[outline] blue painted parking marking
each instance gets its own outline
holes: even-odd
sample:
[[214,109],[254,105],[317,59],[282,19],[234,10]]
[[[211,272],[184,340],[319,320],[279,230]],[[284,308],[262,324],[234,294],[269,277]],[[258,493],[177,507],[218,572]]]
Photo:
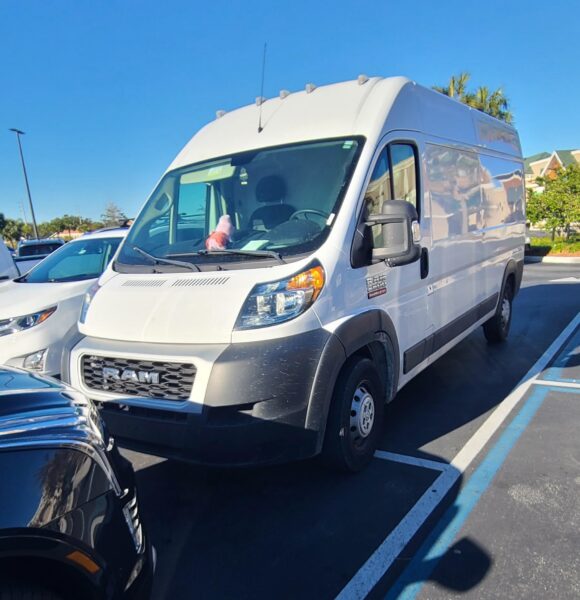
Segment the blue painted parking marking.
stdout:
[[[567,344],[580,325],[580,313],[578,313],[530,369],[515,388],[495,409],[462,448],[405,516],[368,558],[337,596],[337,600],[360,600],[365,599],[393,564],[403,549],[412,539],[470,465],[480,453],[516,407],[527,397],[527,393],[532,389],[542,390],[546,393],[548,382],[537,379],[561,352],[562,348]],[[375,455],[379,458],[440,470],[441,463],[424,459],[380,451]],[[553,382],[552,385],[576,388],[578,384]]]
[[445,514],[423,544],[409,565],[388,593],[385,600],[414,600],[425,583],[454,540],[460,530],[517,442],[530,423],[550,391],[562,393],[580,394],[580,389],[557,387],[539,386],[534,388],[520,410],[481,463],[460,493],[452,506],[448,508]]

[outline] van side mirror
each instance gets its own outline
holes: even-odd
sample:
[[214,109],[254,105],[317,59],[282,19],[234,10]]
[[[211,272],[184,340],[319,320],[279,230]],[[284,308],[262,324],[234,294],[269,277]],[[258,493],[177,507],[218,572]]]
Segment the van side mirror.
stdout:
[[364,223],[368,229],[378,225],[382,226],[382,235],[384,247],[372,249],[372,263],[384,261],[391,267],[401,266],[417,261],[420,257],[421,252],[420,241],[420,232],[416,208],[408,202],[403,200],[391,200],[383,203],[381,214],[369,215]]

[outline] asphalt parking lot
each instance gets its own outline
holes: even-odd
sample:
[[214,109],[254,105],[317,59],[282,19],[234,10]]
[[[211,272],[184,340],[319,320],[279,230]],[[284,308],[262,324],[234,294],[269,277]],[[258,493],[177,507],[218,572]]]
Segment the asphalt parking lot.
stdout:
[[158,553],[158,564],[153,597],[157,600],[189,598],[386,598],[513,597],[561,598],[580,597],[580,445],[576,429],[580,418],[580,267],[559,265],[526,265],[523,287],[514,305],[514,318],[508,343],[489,347],[478,330],[407,385],[388,408],[381,449],[368,470],[352,477],[330,473],[311,462],[251,470],[209,470],[126,451],[137,471],[141,508]]

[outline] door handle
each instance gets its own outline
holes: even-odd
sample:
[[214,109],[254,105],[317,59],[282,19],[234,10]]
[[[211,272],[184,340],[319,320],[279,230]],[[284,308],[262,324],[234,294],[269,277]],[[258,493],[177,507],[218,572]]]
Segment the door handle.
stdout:
[[427,248],[423,247],[421,250],[420,263],[420,269],[421,279],[425,279],[429,273],[429,254]]

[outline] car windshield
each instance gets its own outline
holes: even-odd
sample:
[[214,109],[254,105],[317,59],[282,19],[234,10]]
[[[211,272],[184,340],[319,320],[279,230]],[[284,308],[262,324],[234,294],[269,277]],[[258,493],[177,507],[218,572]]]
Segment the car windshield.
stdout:
[[341,139],[298,144],[243,153],[178,169],[167,174],[161,181],[134,223],[114,265],[117,270],[131,269],[167,270],[184,269],[174,261],[199,264],[238,263],[259,258],[265,262],[311,252],[322,244],[328,234],[359,154],[362,143],[359,139]]
[[99,277],[117,250],[122,238],[118,237],[80,239],[69,243],[50,255],[19,280],[20,282],[37,283],[80,281]]
[[47,255],[51,253],[62,246],[62,243],[44,243],[40,244],[30,244],[21,246],[18,250],[18,255],[21,257],[38,256],[42,256]]

